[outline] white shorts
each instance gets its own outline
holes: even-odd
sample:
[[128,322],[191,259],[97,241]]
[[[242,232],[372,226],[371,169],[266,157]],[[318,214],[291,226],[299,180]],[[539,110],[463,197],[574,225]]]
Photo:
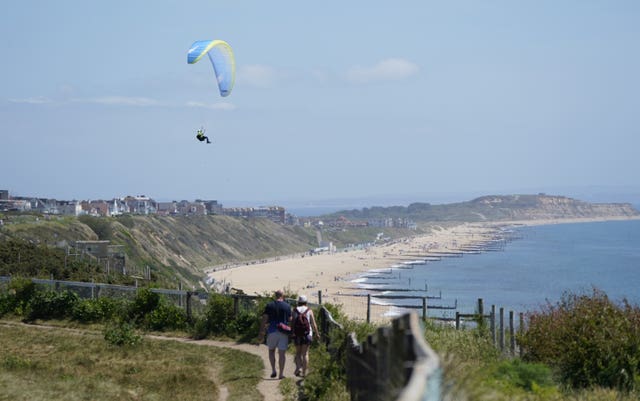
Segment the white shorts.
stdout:
[[274,331],[276,332],[268,333],[266,342],[268,349],[273,349],[277,348],[283,351],[287,350],[289,338],[288,335],[283,333],[279,331]]

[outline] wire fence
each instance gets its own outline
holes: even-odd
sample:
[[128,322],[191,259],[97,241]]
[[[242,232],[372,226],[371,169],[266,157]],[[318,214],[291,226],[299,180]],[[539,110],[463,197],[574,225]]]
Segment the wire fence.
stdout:
[[[136,294],[140,287],[100,283],[69,281],[31,278],[30,280],[41,290],[49,290],[57,292],[68,291],[75,293],[82,299],[96,299],[101,297],[116,298],[131,300],[135,298]],[[184,309],[190,317],[194,315],[204,314],[208,295],[200,292],[168,289],[150,288],[150,291],[162,295],[166,300],[179,307]],[[8,276],[0,276],[0,292],[6,292],[12,278]]]

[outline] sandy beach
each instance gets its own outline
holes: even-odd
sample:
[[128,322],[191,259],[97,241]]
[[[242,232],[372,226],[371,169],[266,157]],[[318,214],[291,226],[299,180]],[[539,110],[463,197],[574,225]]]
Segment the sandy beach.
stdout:
[[[317,302],[321,290],[322,302],[342,305],[343,311],[351,318],[366,318],[366,298],[353,296],[364,292],[352,280],[371,271],[388,271],[391,266],[401,266],[411,261],[434,255],[466,251],[489,244],[493,241],[504,240],[506,233],[504,229],[510,226],[554,224],[611,220],[616,218],[609,219],[564,219],[502,222],[466,223],[451,227],[435,227],[431,233],[362,248],[314,255],[304,254],[285,256],[272,260],[246,265],[213,267],[207,270],[208,277],[213,278],[220,288],[228,287],[242,290],[245,294],[256,295],[270,294],[276,289],[283,289],[287,292],[308,295],[310,302]],[[387,319],[390,311],[388,306],[379,305],[371,312],[371,319],[378,321]]]

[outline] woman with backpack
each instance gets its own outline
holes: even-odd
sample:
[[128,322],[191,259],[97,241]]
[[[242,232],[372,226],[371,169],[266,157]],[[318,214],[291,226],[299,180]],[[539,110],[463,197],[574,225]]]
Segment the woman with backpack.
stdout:
[[296,348],[296,353],[294,361],[296,366],[295,375],[305,377],[308,366],[308,350],[314,336],[319,339],[318,331],[313,311],[307,305],[307,297],[301,294],[298,299],[296,308],[293,308],[292,321],[294,340],[294,344]]

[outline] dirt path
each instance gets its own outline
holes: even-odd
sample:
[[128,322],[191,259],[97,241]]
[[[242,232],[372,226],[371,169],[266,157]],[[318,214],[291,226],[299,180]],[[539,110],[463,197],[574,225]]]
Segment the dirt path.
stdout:
[[[264,365],[263,376],[262,380],[258,384],[258,390],[263,396],[265,401],[280,401],[283,397],[278,387],[281,380],[270,378],[271,368],[268,356],[268,348],[264,345],[259,346],[251,344],[212,340],[197,340],[149,335],[150,338],[162,340],[170,340],[199,345],[231,348],[237,350],[253,354],[261,357]],[[294,375],[295,365],[293,359],[293,355],[287,353],[287,357],[284,374],[286,378],[292,378],[296,381],[301,380]],[[220,397],[220,401],[226,401],[226,389],[221,388]],[[277,365],[277,352],[276,354],[276,367]]]

